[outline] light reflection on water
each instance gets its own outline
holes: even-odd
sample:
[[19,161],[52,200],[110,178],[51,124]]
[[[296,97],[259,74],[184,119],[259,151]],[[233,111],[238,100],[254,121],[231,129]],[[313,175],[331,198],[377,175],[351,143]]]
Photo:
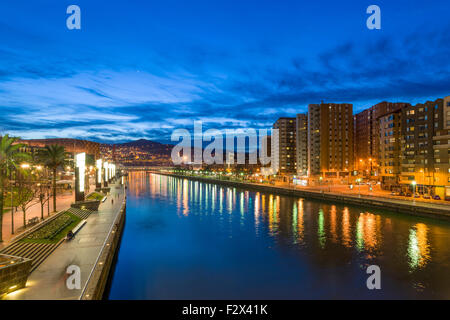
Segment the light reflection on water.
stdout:
[[[127,219],[118,261],[111,287],[110,298],[140,299],[259,298],[449,298],[450,224],[390,213],[383,213],[352,207],[225,187],[217,185],[141,172],[131,172],[128,181]],[[378,264],[382,272],[382,291],[370,291],[365,287],[367,265]]]

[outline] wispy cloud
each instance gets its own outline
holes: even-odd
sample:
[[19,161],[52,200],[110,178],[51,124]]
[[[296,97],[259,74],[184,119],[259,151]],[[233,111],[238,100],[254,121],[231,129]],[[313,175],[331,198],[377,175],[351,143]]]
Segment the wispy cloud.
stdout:
[[[204,130],[209,128],[268,127],[280,116],[291,116],[305,111],[308,104],[322,101],[354,103],[354,110],[360,110],[382,100],[418,102],[450,94],[450,25],[443,19],[439,27],[402,34],[385,34],[362,41],[348,36],[337,44],[328,46],[315,43],[314,55],[311,48],[277,47],[279,40],[273,37],[249,44],[235,40],[236,47],[223,45],[205,30],[203,37],[186,34],[181,30],[167,32],[174,37],[162,40],[153,46],[147,41],[133,43],[122,37],[124,48],[120,44],[108,45],[106,40],[93,40],[81,33],[77,40],[96,45],[65,50],[68,40],[61,38],[59,44],[0,22],[8,34],[7,41],[0,44],[0,129],[26,138],[61,137],[85,138],[100,141],[120,141],[145,138],[169,142],[171,132],[176,128],[192,128],[194,120],[204,121]],[[29,39],[29,48],[14,39]]]

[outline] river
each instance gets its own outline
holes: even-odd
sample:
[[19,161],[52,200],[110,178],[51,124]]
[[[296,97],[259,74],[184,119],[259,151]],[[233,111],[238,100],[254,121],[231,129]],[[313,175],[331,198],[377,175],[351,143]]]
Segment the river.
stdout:
[[[338,204],[250,191],[143,172],[130,172],[128,179],[126,223],[109,293],[109,299],[399,299],[436,298],[450,299],[450,223],[429,219]],[[372,265],[379,266],[381,289],[368,290],[367,279],[372,275],[367,273],[367,268]]]

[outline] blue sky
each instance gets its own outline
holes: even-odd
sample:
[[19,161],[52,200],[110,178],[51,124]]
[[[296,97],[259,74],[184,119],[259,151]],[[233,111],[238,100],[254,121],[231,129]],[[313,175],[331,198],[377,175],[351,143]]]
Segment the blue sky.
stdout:
[[[143,138],[167,143],[173,130],[179,128],[193,128],[193,120],[202,120],[205,128],[268,128],[280,116],[291,116],[304,111],[309,103],[328,102],[349,102],[358,111],[384,100],[416,103],[450,95],[450,22],[448,15],[450,4],[447,0],[419,1],[390,0],[386,1],[324,1],[207,0],[124,1],[2,0],[0,7],[0,133],[9,133],[26,138],[71,137],[105,142],[126,141]],[[75,3],[81,7],[81,30],[67,30],[66,25],[66,7]],[[373,3],[381,8],[381,30],[367,30],[365,9]]]

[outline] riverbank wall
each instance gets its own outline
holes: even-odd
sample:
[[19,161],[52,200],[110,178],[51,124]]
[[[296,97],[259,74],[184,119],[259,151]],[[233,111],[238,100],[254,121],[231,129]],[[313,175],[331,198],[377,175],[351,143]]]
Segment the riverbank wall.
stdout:
[[403,201],[386,199],[378,197],[358,196],[305,190],[281,187],[228,180],[223,180],[208,178],[193,176],[189,176],[160,172],[152,172],[154,173],[173,177],[190,179],[190,180],[208,183],[212,183],[220,185],[268,193],[273,193],[281,195],[306,198],[316,200],[350,205],[355,206],[368,207],[376,209],[387,210],[394,212],[399,213],[450,221],[450,204],[446,209],[444,204],[441,208],[431,206],[426,203],[417,203]]
[[105,290],[111,273],[114,267],[114,258],[120,246],[120,242],[125,223],[126,211],[126,194],[125,196],[119,212],[110,230],[95,266],[82,294],[79,300],[101,300],[104,296]]

